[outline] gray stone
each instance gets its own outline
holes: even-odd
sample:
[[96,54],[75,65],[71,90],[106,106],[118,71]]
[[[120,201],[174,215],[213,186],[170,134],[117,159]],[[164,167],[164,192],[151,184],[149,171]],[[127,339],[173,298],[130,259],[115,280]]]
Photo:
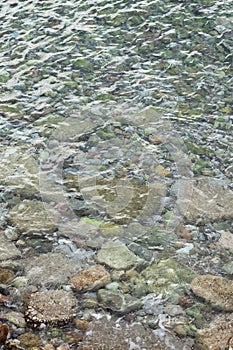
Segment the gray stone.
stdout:
[[35,158],[31,155],[31,151],[28,146],[9,146],[4,149],[4,154],[1,159],[0,166],[0,184],[8,187],[16,193],[28,196],[32,195],[38,191],[39,185],[39,179],[38,175],[39,171],[38,163]]
[[105,264],[112,268],[119,270],[123,269],[128,269],[132,267],[132,266],[139,265],[143,263],[143,260],[134,254],[128,249],[126,245],[121,242],[116,240],[117,241],[110,241],[104,244],[97,255],[97,262]]
[[[187,192],[190,194],[189,199],[184,200],[180,200],[177,204],[181,215],[184,215],[187,220],[194,223],[197,221],[200,221],[204,223],[208,222],[212,220],[218,220],[233,219],[233,191],[228,187],[229,183],[229,180],[216,179],[209,177],[201,177],[196,180],[190,180],[190,183],[184,182],[182,187],[182,181],[179,182],[180,186],[179,190],[183,192]],[[182,198],[182,195],[179,197]]]
[[18,228],[20,232],[27,234],[39,233],[41,234],[53,232],[55,231],[57,226],[56,223],[58,218],[56,212],[51,207],[40,201],[25,200],[18,204],[11,209],[8,214],[10,222]]
[[0,261],[2,260],[6,260],[19,257],[21,256],[21,252],[20,251],[15,245],[15,244],[8,241],[3,237],[0,236]]
[[97,293],[97,296],[98,300],[103,307],[119,313],[124,314],[133,311],[137,309],[141,306],[140,300],[128,294],[123,294],[122,292],[118,291],[113,291],[104,289],[100,289]]
[[76,260],[71,259],[60,253],[48,253],[46,254],[41,254],[40,256],[36,257],[32,260],[31,258],[25,261],[26,278],[28,279],[31,284],[46,286],[46,285],[50,286],[54,286],[62,284],[67,283],[69,278],[77,272],[77,270],[81,268]]

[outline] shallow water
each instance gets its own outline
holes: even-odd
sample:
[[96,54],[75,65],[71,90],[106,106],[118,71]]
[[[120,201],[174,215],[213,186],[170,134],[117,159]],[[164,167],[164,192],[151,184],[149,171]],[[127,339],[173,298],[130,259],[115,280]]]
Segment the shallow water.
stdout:
[[[60,251],[73,258],[86,262],[108,240],[120,239],[149,264],[156,257],[150,252],[164,250],[164,257],[177,256],[174,250],[165,249],[169,244],[165,238],[157,246],[148,233],[152,228],[179,235],[183,228],[193,232],[192,247],[197,243],[211,255],[211,245],[219,239],[222,229],[231,230],[233,214],[231,204],[233,147],[232,102],[232,1],[183,1],[161,0],[130,1],[71,1],[2,0],[0,7],[0,118],[1,161],[0,177],[1,223],[3,235],[19,248],[25,271],[25,260],[44,253]],[[233,260],[229,251],[224,258],[221,249],[216,253],[220,260],[212,261],[210,256],[200,258],[198,247],[198,254],[177,259],[201,272],[207,271],[224,275],[223,265]],[[44,213],[40,214],[29,201],[43,203]],[[41,288],[40,282],[34,278],[32,285]],[[145,248],[148,252],[138,251],[137,244]],[[228,207],[220,195],[229,201]],[[6,258],[0,258],[4,266]]]

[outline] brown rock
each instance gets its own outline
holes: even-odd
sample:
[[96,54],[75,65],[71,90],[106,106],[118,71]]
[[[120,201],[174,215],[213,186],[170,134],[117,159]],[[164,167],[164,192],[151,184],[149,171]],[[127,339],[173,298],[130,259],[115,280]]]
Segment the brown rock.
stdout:
[[76,318],[74,321],[75,324],[78,329],[86,331],[89,327],[89,323],[88,321]]
[[219,309],[229,311],[233,311],[233,281],[221,277],[210,275],[200,275],[195,277],[191,283],[191,288],[194,293],[198,296],[202,298],[211,303],[211,305]]
[[69,282],[75,289],[82,291],[92,290],[96,290],[104,286],[111,281],[110,275],[106,269],[103,266],[99,265],[94,265],[80,272],[72,278]]
[[3,268],[0,268],[0,283],[5,284],[7,284],[9,282],[15,277],[14,274],[11,270]]
[[209,327],[198,331],[196,335],[196,345],[198,345],[201,350],[214,350],[227,349],[231,349],[231,345],[230,342],[232,341],[233,333],[233,313],[230,314],[218,316],[216,318],[213,322],[210,323]]
[[9,331],[9,327],[5,324],[0,323],[0,344],[4,344],[6,341]]

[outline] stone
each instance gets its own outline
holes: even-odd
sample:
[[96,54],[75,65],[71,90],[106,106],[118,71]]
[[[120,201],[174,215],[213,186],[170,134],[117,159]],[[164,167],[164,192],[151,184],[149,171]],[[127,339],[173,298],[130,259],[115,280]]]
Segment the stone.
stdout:
[[17,258],[21,256],[21,254],[20,250],[16,247],[14,243],[10,242],[3,237],[0,236],[0,261],[5,260],[16,258]]
[[39,337],[38,335],[34,334],[28,332],[28,333],[21,334],[21,335],[16,339],[20,341],[20,346],[24,349],[29,350],[34,349],[38,349],[41,345],[42,347],[42,342]]
[[156,334],[152,329],[144,327],[141,322],[133,322],[129,323],[122,317],[116,317],[108,315],[97,314],[90,324],[89,330],[85,335],[83,341],[78,345],[77,350],[107,350],[111,349],[118,350],[140,349],[141,350],[178,350],[191,349],[193,344],[193,340],[187,337],[186,339],[180,339],[167,332],[166,334],[161,331],[160,333]]
[[206,274],[208,275],[199,275],[194,278],[191,283],[190,287],[194,294],[204,299],[208,302],[214,307],[221,310],[229,311],[233,311],[233,281],[229,280],[225,278]]
[[23,313],[14,311],[11,311],[5,314],[5,319],[12,323],[21,328],[24,328],[26,326],[26,322]]
[[9,219],[10,223],[16,226],[21,233],[28,234],[32,234],[37,233],[43,234],[50,233],[55,231],[57,226],[56,223],[56,216],[55,211],[51,207],[40,201],[24,200],[12,208],[9,212]]
[[0,284],[6,284],[12,280],[13,280],[14,276],[15,276],[13,272],[11,270],[3,268],[0,268]]
[[[182,214],[186,219],[186,220],[192,223],[199,222],[206,223],[210,221],[217,220],[224,220],[233,218],[233,192],[228,186],[230,182],[227,180],[217,179],[210,177],[199,177],[198,179],[192,180],[188,183],[184,180],[179,182],[179,190],[182,191],[180,198],[184,197],[184,200],[179,200],[177,203],[181,216]],[[182,196],[183,192],[185,193],[189,193],[189,199],[186,195]]]
[[227,273],[231,275],[233,275],[233,261],[230,261],[230,262],[223,265],[223,270]]
[[220,231],[221,235],[220,239],[218,241],[218,245],[219,245],[225,249],[232,250],[233,250],[233,234],[229,231]]
[[196,343],[200,350],[207,350],[228,349],[232,349],[233,341],[232,343],[233,337],[233,312],[228,314],[222,315],[217,316],[209,325],[208,327],[197,331],[195,339]]
[[143,270],[141,272],[138,276],[131,278],[131,283],[134,285],[133,294],[139,297],[144,296],[149,293],[155,293],[159,294],[161,293],[167,296],[170,302],[178,302],[179,295],[183,293],[196,274],[191,268],[181,265],[172,259],[163,259],[165,260],[155,261],[154,263]]
[[141,301],[136,298],[132,296],[129,294],[123,294],[122,292],[118,291],[112,291],[104,289],[100,289],[97,293],[97,297],[100,304],[102,306],[105,308],[121,314],[125,314],[132,311],[137,310],[141,305]]
[[5,343],[9,332],[9,328],[8,325],[0,323],[0,345]]
[[31,153],[31,149],[27,146],[9,146],[4,149],[4,154],[1,158],[0,167],[0,184],[8,187],[16,193],[25,196],[31,196],[38,192],[39,186],[39,168],[38,163]]
[[123,269],[124,270],[130,269],[132,266],[139,265],[143,263],[143,260],[130,251],[125,244],[117,240],[115,241],[110,241],[105,243],[102,247],[97,255],[97,262],[105,264],[112,268],[119,270]]
[[68,322],[74,318],[76,314],[76,309],[77,303],[73,293],[62,290],[45,290],[45,291],[33,293],[30,297],[27,309],[25,313],[26,318],[27,322],[31,324],[35,327],[39,326],[40,324],[55,325],[60,324],[64,324]]
[[71,278],[69,282],[74,288],[80,291],[96,290],[104,286],[111,281],[110,275],[109,273],[103,266],[99,265],[95,265],[83,270],[76,275]]
[[26,259],[25,262],[26,277],[30,283],[37,285],[47,286],[55,286],[59,285],[63,283],[67,283],[69,278],[76,273],[79,266],[77,261],[67,257],[61,253],[55,253],[51,252],[53,253],[42,254],[37,257],[33,259]]

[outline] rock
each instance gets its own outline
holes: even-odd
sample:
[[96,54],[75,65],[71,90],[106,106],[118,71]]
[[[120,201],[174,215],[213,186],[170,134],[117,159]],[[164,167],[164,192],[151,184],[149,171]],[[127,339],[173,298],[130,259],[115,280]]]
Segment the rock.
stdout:
[[0,344],[4,344],[6,342],[9,331],[9,327],[5,324],[0,323]]
[[225,278],[211,275],[199,275],[193,279],[190,286],[192,291],[199,297],[200,297],[211,303],[212,306],[222,310],[229,311],[233,311],[233,281],[229,280]]
[[29,200],[25,200],[12,208],[9,212],[9,218],[10,222],[18,228],[21,233],[28,234],[40,233],[41,235],[47,233],[54,232],[57,226],[56,223],[56,218],[55,211],[51,207],[47,206],[42,202]]
[[0,268],[0,284],[6,284],[12,280],[13,280],[14,276],[14,274],[11,270],[2,268]]
[[27,146],[20,147],[18,146],[9,146],[4,149],[4,156],[1,160],[0,165],[0,184],[8,187],[16,193],[23,195],[28,197],[34,195],[38,191],[39,185],[39,179],[38,175],[39,171],[39,167],[37,162],[35,158],[31,155],[31,149]]
[[99,265],[94,265],[78,273],[77,275],[73,276],[69,282],[74,288],[80,291],[95,290],[96,290],[104,286],[111,281],[110,275],[106,269],[103,266]]
[[[196,221],[200,221],[204,223],[208,222],[212,220],[218,220],[233,219],[233,192],[228,186],[230,181],[226,180],[217,179],[210,177],[201,177],[196,180],[190,180],[190,184],[181,181],[179,185],[180,190],[190,193],[190,197],[189,200],[180,201],[178,204],[180,214],[186,217],[187,221],[195,223]],[[182,195],[179,197],[182,198]]]
[[157,228],[153,228],[149,230],[148,230],[146,234],[144,234],[140,239],[139,237],[137,241],[135,241],[143,245],[152,249],[155,247],[159,246],[166,247],[171,245],[177,238],[176,234],[170,231],[162,230]]
[[170,302],[178,302],[178,298],[179,296],[189,284],[195,276],[195,272],[191,269],[187,267],[181,265],[175,261],[171,259],[167,259],[154,262],[152,265],[141,271],[139,275],[131,278],[131,281],[134,285],[134,295],[139,296],[144,296],[149,293],[165,294],[170,299]]
[[59,285],[63,283],[67,283],[67,282],[71,275],[73,275],[76,273],[79,266],[77,261],[69,258],[64,255],[65,254],[59,253],[48,253],[46,254],[42,254],[32,260],[31,258],[25,261],[26,278],[33,284],[47,286],[45,285],[54,286]]
[[15,245],[4,238],[0,236],[0,261],[2,260],[6,260],[20,257],[21,255],[21,253],[19,249],[17,249]]
[[124,269],[128,269],[135,265],[139,265],[143,263],[143,260],[134,254],[128,249],[126,245],[121,242],[116,240],[117,241],[110,241],[104,244],[97,255],[97,262],[105,264],[112,268],[119,270]]
[[12,323],[21,328],[24,328],[26,326],[26,322],[23,313],[14,311],[11,311],[5,314],[5,319]]
[[123,314],[133,311],[137,309],[141,306],[141,301],[136,298],[128,294],[123,294],[122,292],[118,291],[112,291],[104,289],[100,289],[97,293],[97,296],[98,300],[103,307],[111,310],[118,313]]
[[97,314],[96,317],[90,324],[89,330],[84,337],[83,341],[78,345],[77,350],[101,350],[105,349],[124,350],[136,349],[155,350],[178,350],[191,349],[193,344],[192,339],[188,338],[184,339],[180,339],[166,332],[166,334],[162,332],[155,334],[155,332],[149,328],[144,328],[140,322],[127,323],[122,317],[118,318],[108,315]]
[[37,349],[41,346],[42,346],[42,342],[39,337],[38,335],[31,333],[25,333],[21,335],[16,339],[19,341],[20,341],[20,346],[26,349],[26,350]]
[[226,249],[231,250],[233,251],[233,234],[229,231],[220,231],[221,235],[220,240],[219,238],[218,244],[222,247]]
[[231,275],[233,275],[233,261],[230,262],[223,265],[223,270],[227,273]]
[[231,344],[228,342],[231,342],[233,337],[233,313],[218,316],[210,323],[208,327],[197,331],[196,336],[196,345],[202,350],[228,349],[232,349],[233,341]]
[[75,317],[76,313],[76,308],[77,304],[73,293],[62,290],[45,290],[47,291],[37,292],[31,295],[25,315],[26,315],[26,320],[35,327],[36,327],[43,323],[44,324],[52,325],[57,324],[64,324],[68,322]]

